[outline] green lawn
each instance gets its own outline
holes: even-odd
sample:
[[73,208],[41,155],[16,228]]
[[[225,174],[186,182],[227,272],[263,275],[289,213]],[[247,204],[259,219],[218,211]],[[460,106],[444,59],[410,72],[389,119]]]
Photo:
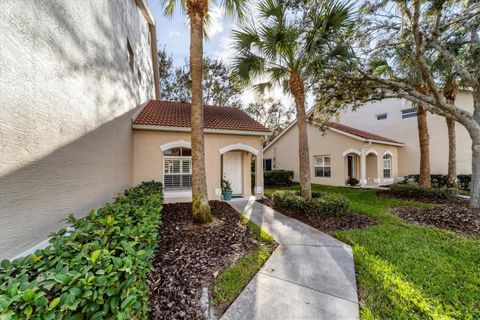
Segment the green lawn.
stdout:
[[225,270],[214,280],[213,289],[213,297],[212,304],[221,309],[231,304],[234,300],[263,265],[270,256],[275,245],[275,241],[268,233],[244,216],[240,216],[240,218],[250,231],[258,243],[255,249],[248,253],[234,264]]
[[[336,236],[343,241],[352,245],[357,273],[357,282],[361,290],[361,319],[480,319],[480,239],[466,237],[432,227],[422,227],[408,223],[389,213],[390,208],[398,206],[428,206],[428,204],[377,197],[374,190],[364,190],[313,185],[311,190],[340,193],[351,199],[352,211],[374,217],[378,220],[379,224],[365,229],[337,232]],[[273,189],[267,189],[266,194],[272,193]],[[291,189],[298,189],[297,185]]]

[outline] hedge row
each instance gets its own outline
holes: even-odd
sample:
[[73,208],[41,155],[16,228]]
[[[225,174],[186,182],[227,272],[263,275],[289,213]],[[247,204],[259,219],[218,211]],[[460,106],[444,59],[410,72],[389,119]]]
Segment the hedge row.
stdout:
[[288,186],[292,184],[293,182],[294,173],[293,171],[281,170],[274,170],[272,171],[265,171],[264,174],[264,185],[269,186]]
[[311,215],[340,216],[347,214],[350,204],[348,199],[342,195],[331,193],[315,193],[313,199],[306,199],[298,195],[295,191],[287,190],[282,190],[276,191],[272,194],[272,200],[275,206],[290,208],[301,211]]
[[[443,187],[449,187],[448,184],[448,180],[447,175],[437,174],[432,174],[430,177],[432,187],[442,188]],[[467,175],[463,174],[464,175],[458,175],[457,178],[458,187],[462,189],[466,190],[470,189],[471,175]],[[404,177],[405,184],[406,183],[418,183],[419,181],[419,175],[409,175]]]
[[448,199],[453,197],[459,192],[453,188],[433,188],[423,187],[415,183],[409,183],[407,184],[394,184],[390,186],[390,193],[396,197],[407,198],[421,198],[444,199]]
[[163,198],[161,183],[145,182],[129,190],[98,210],[93,210],[85,219],[76,219],[71,215],[68,220],[74,230],[68,235],[65,228],[53,236],[49,247],[36,251],[33,255],[17,259],[12,262],[5,260],[0,263],[0,319],[103,319],[107,318],[132,319],[146,318],[148,313],[148,289],[146,276],[151,269],[151,261],[157,242],[157,237]]

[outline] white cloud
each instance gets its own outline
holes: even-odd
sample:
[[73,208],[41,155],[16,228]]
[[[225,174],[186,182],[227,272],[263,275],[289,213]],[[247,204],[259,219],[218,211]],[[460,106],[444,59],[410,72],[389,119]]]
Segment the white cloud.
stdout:
[[210,39],[213,39],[216,34],[223,32],[224,28],[223,25],[223,21],[224,11],[222,7],[217,5],[212,5],[210,10],[209,13],[209,18],[210,20],[206,28],[207,34]]
[[172,31],[170,32],[169,32],[168,36],[169,38],[176,37],[180,37],[181,35],[181,33],[177,31]]

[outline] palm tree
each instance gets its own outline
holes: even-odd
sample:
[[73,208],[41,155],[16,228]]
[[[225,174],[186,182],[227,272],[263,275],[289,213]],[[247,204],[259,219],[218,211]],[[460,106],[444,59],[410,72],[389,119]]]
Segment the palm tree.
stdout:
[[[210,0],[180,0],[181,9],[188,15],[190,26],[190,69],[192,82],[191,121],[192,167],[192,205],[193,221],[197,223],[207,223],[212,221],[212,218],[208,201],[205,165],[204,138],[204,115],[202,86],[203,64],[203,39],[205,32],[205,24],[208,16]],[[228,14],[235,14],[239,17],[242,17],[246,0],[225,0],[221,3]],[[164,9],[164,13],[167,17],[172,15],[177,4],[177,0],[161,0]]]
[[309,76],[308,70],[313,64],[317,64],[341,46],[334,43],[350,23],[350,7],[345,5],[334,2],[320,7],[302,23],[305,28],[301,28],[287,13],[285,4],[280,0],[264,0],[258,5],[259,15],[259,23],[257,27],[254,22],[243,25],[241,29],[234,31],[234,42],[237,53],[234,63],[234,68],[240,79],[246,84],[250,84],[258,78],[266,77],[267,81],[256,84],[255,88],[260,91],[278,84],[282,85],[285,91],[292,95],[295,102],[297,121],[299,145],[299,164],[301,195],[307,198],[311,197],[310,163],[307,130],[307,115],[305,107],[306,90],[305,83]]

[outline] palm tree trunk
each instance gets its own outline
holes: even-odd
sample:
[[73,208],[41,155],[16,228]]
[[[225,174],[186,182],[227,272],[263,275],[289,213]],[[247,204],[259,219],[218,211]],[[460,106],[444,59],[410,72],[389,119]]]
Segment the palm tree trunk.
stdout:
[[299,164],[300,186],[300,192],[302,197],[307,198],[311,198],[311,184],[308,139],[307,131],[308,127],[307,118],[305,108],[305,92],[303,79],[297,74],[292,74],[289,83],[290,89],[294,97],[297,116],[297,125],[299,133]]
[[207,223],[212,221],[212,218],[208,201],[205,165],[204,136],[203,127],[204,129],[204,115],[202,91],[203,59],[203,21],[204,16],[202,11],[194,10],[189,10],[190,24],[191,29],[190,36],[190,67],[192,82],[191,134],[192,156],[192,205],[193,221],[196,223]]
[[456,152],[456,132],[455,128],[456,122],[453,117],[447,117],[446,120],[448,132],[449,150],[448,166],[447,181],[447,185],[450,187],[456,187],[457,183],[457,175]]
[[419,185],[426,187],[431,187],[430,168],[429,143],[429,134],[427,120],[427,114],[425,109],[422,104],[418,104],[417,109],[417,121],[419,138],[420,150],[420,168]]

